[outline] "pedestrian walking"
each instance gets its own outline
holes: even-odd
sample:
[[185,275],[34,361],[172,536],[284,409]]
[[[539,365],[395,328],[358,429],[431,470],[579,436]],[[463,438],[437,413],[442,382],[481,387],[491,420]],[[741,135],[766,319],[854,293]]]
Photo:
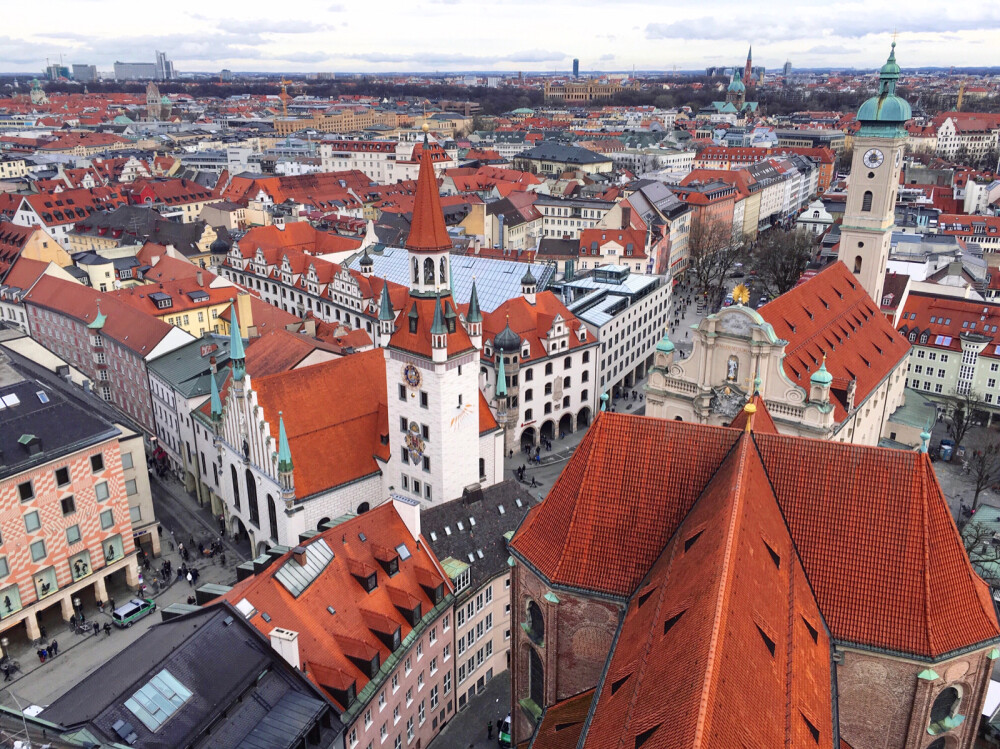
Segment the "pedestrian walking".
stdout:
[[94,621],[92,627],[93,625],[93,631],[95,636],[99,635],[100,630],[100,626],[98,622]]
[[490,740],[492,739],[493,723],[491,719],[487,724],[487,739]]
[[188,580],[189,585],[193,586],[193,576],[191,572],[188,572],[186,576],[187,582]]
[[226,555],[224,551],[221,555],[221,565],[224,566],[226,565]]
[[44,650],[40,648],[37,651],[37,655],[40,661],[40,663],[44,664],[46,656],[46,654]]
[[109,609],[112,615],[115,609],[115,602],[113,598],[109,598]]
[[106,636],[110,636],[111,632],[111,627],[110,623],[106,622],[103,626],[104,631]]
[[52,656],[58,655],[58,644],[57,640],[53,640],[51,644],[49,649]]
[[197,583],[200,574],[198,570],[194,568],[191,572],[193,583]]
[[4,682],[12,681],[11,670],[8,664],[5,662],[0,664],[0,670],[2,670],[4,677]]
[[40,625],[39,629],[40,631],[41,637],[43,640],[47,640],[47,631],[44,625]]

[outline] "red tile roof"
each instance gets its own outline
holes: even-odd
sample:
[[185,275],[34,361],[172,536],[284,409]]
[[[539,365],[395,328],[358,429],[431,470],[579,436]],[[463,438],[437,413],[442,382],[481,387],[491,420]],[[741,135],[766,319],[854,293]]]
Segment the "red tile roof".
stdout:
[[0,280],[2,280],[5,274],[17,259],[33,233],[39,229],[35,227],[28,227],[17,225],[0,220]]
[[286,223],[282,229],[276,225],[252,228],[238,241],[246,256],[252,257],[257,248],[266,249],[300,250],[312,254],[322,254],[357,250],[361,244],[361,240],[354,237],[347,237],[319,230],[306,221]]
[[479,433],[482,435],[499,429],[499,426],[481,390],[479,393]]
[[[253,378],[251,382],[266,417],[276,434],[278,411],[282,411],[293,462],[296,492],[299,499],[330,490],[379,471],[378,460],[388,461],[388,444],[382,444],[382,436],[388,436],[385,381],[385,360],[382,350],[372,350],[285,372]],[[331,459],[330,446],[337,446],[335,458]]]
[[[491,312],[485,314],[483,322],[483,341],[492,341],[507,325],[525,341],[529,342],[529,355],[523,361],[543,359],[547,356],[543,341],[546,341],[557,317],[561,317],[569,333],[568,348],[553,352],[552,356],[561,355],[587,345],[596,343],[596,339],[587,332],[587,338],[581,342],[576,332],[583,325],[565,306],[553,292],[545,291],[536,294],[535,305],[530,304],[522,295],[508,300]],[[482,353],[484,359],[491,359]]]
[[762,307],[758,312],[773,328],[777,337],[788,341],[783,362],[785,373],[794,382],[808,392],[810,375],[819,369],[825,355],[827,369],[834,378],[831,393],[837,423],[844,421],[848,415],[846,391],[850,380],[856,379],[854,406],[860,405],[909,352],[909,343],[893,329],[891,324],[842,262],[836,261],[808,280]]
[[[432,358],[431,333],[438,298],[409,296],[397,315],[395,331],[390,338],[390,347],[418,355],[428,359]],[[447,353],[449,357],[476,350],[470,338],[456,316],[455,321],[455,332],[447,334]],[[452,297],[448,295],[439,298],[443,313],[449,308],[456,309]],[[415,332],[410,332],[409,321],[409,313],[416,308],[418,317]]]
[[[323,541],[335,556],[297,598],[275,576],[286,565],[297,565],[290,552],[275,561],[264,571],[237,584],[224,598],[235,605],[245,599],[259,612],[250,621],[266,638],[276,626],[297,633],[302,672],[344,710],[349,706],[337,701],[332,690],[345,690],[353,682],[359,695],[370,679],[352,658],[368,661],[378,654],[380,663],[385,663],[392,652],[376,634],[390,627],[400,629],[400,640],[404,641],[413,629],[393,601],[393,597],[419,602],[424,616],[435,607],[422,583],[441,585],[446,596],[452,589],[426,542],[416,542],[390,501],[354,518],[346,521],[302,543],[308,555],[311,546]],[[398,561],[398,572],[390,578],[373,555],[373,545],[394,549],[404,543],[412,556]],[[357,567],[376,574],[377,583],[369,594],[354,575]],[[337,613],[328,615],[327,606]]]
[[590,689],[557,703],[547,708],[535,735],[534,746],[546,749],[576,749],[580,737],[595,695],[595,689]]
[[437,182],[434,171],[429,148],[422,151],[409,236],[405,245],[407,249],[417,252],[438,252],[444,250],[450,251],[451,241],[445,224]]

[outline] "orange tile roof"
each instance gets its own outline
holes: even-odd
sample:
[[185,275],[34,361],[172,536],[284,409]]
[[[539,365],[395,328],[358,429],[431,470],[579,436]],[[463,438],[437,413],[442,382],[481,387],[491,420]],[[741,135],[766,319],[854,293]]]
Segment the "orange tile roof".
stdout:
[[856,379],[854,405],[859,406],[909,353],[909,343],[893,329],[891,324],[841,261],[836,261],[808,280],[762,307],[758,312],[773,328],[777,337],[788,341],[783,362],[785,373],[794,382],[808,392],[810,385],[809,378],[820,366],[825,355],[827,369],[834,378],[831,393],[837,423],[844,421],[848,415],[846,391],[850,380]]
[[[916,343],[933,348],[952,351],[960,355],[962,350],[961,333],[977,334],[988,338],[989,342],[978,356],[996,358],[1000,357],[1000,335],[997,330],[1000,326],[1000,305],[989,302],[943,297],[922,293],[910,293],[907,298],[897,326],[901,334],[907,336],[913,332],[917,333]],[[928,336],[926,342],[920,343],[922,336],[925,332]]]
[[[196,278],[190,276],[180,279],[135,286],[107,293],[123,303],[157,317],[164,317],[222,304],[235,300],[241,288],[234,285],[213,288],[208,285],[215,276],[205,270],[204,283],[199,285]],[[168,294],[171,299],[171,307],[160,309],[150,295],[156,293]],[[199,293],[208,294],[205,298],[199,297]],[[210,319],[205,322],[210,328],[212,323]],[[197,295],[192,299],[191,294]]]
[[[395,331],[390,338],[390,347],[418,355],[428,359],[432,357],[431,332],[438,298],[409,296],[397,315]],[[455,332],[447,334],[447,356],[452,357],[475,349],[470,338],[456,317]],[[457,310],[451,295],[439,297],[443,312],[449,308]],[[410,332],[409,323],[409,314],[415,308],[417,312],[418,318],[415,332]]]
[[[276,431],[278,412],[282,411],[294,467],[296,496],[300,499],[329,490],[380,471],[378,460],[388,461],[388,444],[382,444],[382,436],[388,436],[385,381],[385,360],[382,350],[371,350],[290,371],[253,378],[252,383],[265,417]],[[335,459],[331,459],[330,445],[337,446]]]
[[506,301],[493,311],[485,314],[483,322],[483,341],[490,341],[509,324],[512,330],[529,343],[529,354],[525,361],[545,358],[547,354],[542,343],[547,338],[557,316],[561,316],[569,332],[569,348],[552,353],[560,355],[597,342],[588,332],[587,340],[581,341],[575,332],[583,325],[565,306],[556,294],[549,291],[543,291],[536,294],[535,305],[530,304],[523,296],[514,297]]
[[595,689],[589,689],[577,695],[570,697],[547,708],[535,734],[534,746],[546,749],[576,749],[580,737],[595,695]]
[[479,393],[479,433],[482,435],[499,429],[499,426],[481,390]]
[[755,433],[778,434],[779,432],[762,397],[758,393],[754,393],[749,402],[755,406],[756,411],[752,416],[745,410],[740,411],[729,426],[733,428],[742,430],[746,428],[748,418],[750,419],[751,427]]
[[299,250],[313,254],[322,254],[356,250],[361,246],[361,240],[354,237],[347,237],[319,230],[306,221],[286,223],[282,229],[275,225],[251,228],[239,241],[245,256],[252,257],[257,248],[266,249]]
[[[377,654],[383,664],[392,653],[376,633],[384,628],[399,627],[402,642],[413,628],[391,599],[403,593],[408,601],[419,601],[424,616],[435,607],[422,583],[441,584],[446,595],[452,590],[427,542],[416,542],[390,501],[315,536],[302,544],[308,555],[312,545],[323,540],[335,556],[297,598],[275,576],[284,565],[297,565],[290,552],[276,560],[264,571],[237,584],[223,599],[235,604],[245,599],[259,612],[250,621],[266,637],[277,626],[297,633],[303,673],[344,710],[349,706],[337,702],[332,689],[343,689],[353,682],[359,695],[369,681],[368,674],[360,669],[351,656],[368,661]],[[398,561],[399,571],[390,578],[372,554],[373,544],[394,549],[404,543],[412,556]],[[376,574],[377,586],[369,594],[353,574],[358,566]],[[337,613],[328,615],[326,607],[330,607]]]
[[30,238],[38,229],[34,227],[28,227],[17,225],[0,220],[0,280],[18,258]]
[[440,196],[429,149],[424,149],[421,156],[410,231],[406,244],[407,249],[417,252],[437,252],[451,249],[451,240],[448,234],[444,219]]

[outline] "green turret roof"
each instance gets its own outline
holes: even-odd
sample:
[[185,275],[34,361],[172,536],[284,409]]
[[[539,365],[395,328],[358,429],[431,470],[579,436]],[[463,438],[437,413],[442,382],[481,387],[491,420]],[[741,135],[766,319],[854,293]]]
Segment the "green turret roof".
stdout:
[[665,353],[669,353],[674,351],[675,347],[668,335],[666,332],[662,338],[656,346],[656,350]]
[[902,98],[896,95],[896,88],[900,75],[900,69],[895,58],[895,42],[893,42],[890,54],[885,64],[880,70],[878,94],[865,101],[858,110],[857,119],[861,125],[860,134],[887,137],[901,137],[905,135],[904,125],[911,117],[911,106]]
[[395,316],[392,307],[391,300],[389,296],[387,283],[383,282],[382,292],[380,302],[379,321],[393,321]]
[[811,383],[819,385],[830,385],[833,380],[833,376],[828,371],[825,366],[825,357],[819,368],[810,378]]
[[501,354],[499,358],[498,372],[497,376],[496,397],[505,397],[507,393],[506,386],[506,379],[504,363],[504,358]]
[[279,412],[279,435],[278,458],[278,470],[283,473],[292,471],[293,467],[292,458],[284,424],[282,412]]
[[473,281],[467,317],[467,321],[471,323],[480,323],[484,320],[480,309],[475,279]]
[[434,318],[432,323],[431,334],[434,335],[446,335],[447,329],[444,323],[444,319],[441,307],[441,301],[439,296],[435,302],[435,307]]
[[244,366],[245,362],[245,351],[238,318],[237,309],[234,301],[231,306],[230,329],[230,358],[233,364],[235,377],[240,380],[245,372]]
[[214,419],[221,419],[222,413],[222,405],[217,381],[216,379],[217,375],[213,372],[210,376],[211,384],[211,395],[210,399],[211,405],[211,417]]
[[733,92],[745,91],[745,86],[742,80],[742,72],[737,68],[734,75],[733,79],[729,85],[728,91]]

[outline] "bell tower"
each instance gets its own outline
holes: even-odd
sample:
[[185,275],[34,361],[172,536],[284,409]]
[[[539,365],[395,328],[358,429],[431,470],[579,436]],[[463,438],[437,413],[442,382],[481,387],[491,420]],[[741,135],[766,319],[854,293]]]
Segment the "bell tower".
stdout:
[[905,124],[912,114],[908,102],[895,94],[901,70],[895,60],[894,41],[890,55],[880,72],[878,95],[864,102],[858,112],[857,119],[861,126],[853,142],[853,159],[840,243],[839,259],[846,264],[877,305],[881,303],[885,272],[894,220],[894,212],[906,136]]

